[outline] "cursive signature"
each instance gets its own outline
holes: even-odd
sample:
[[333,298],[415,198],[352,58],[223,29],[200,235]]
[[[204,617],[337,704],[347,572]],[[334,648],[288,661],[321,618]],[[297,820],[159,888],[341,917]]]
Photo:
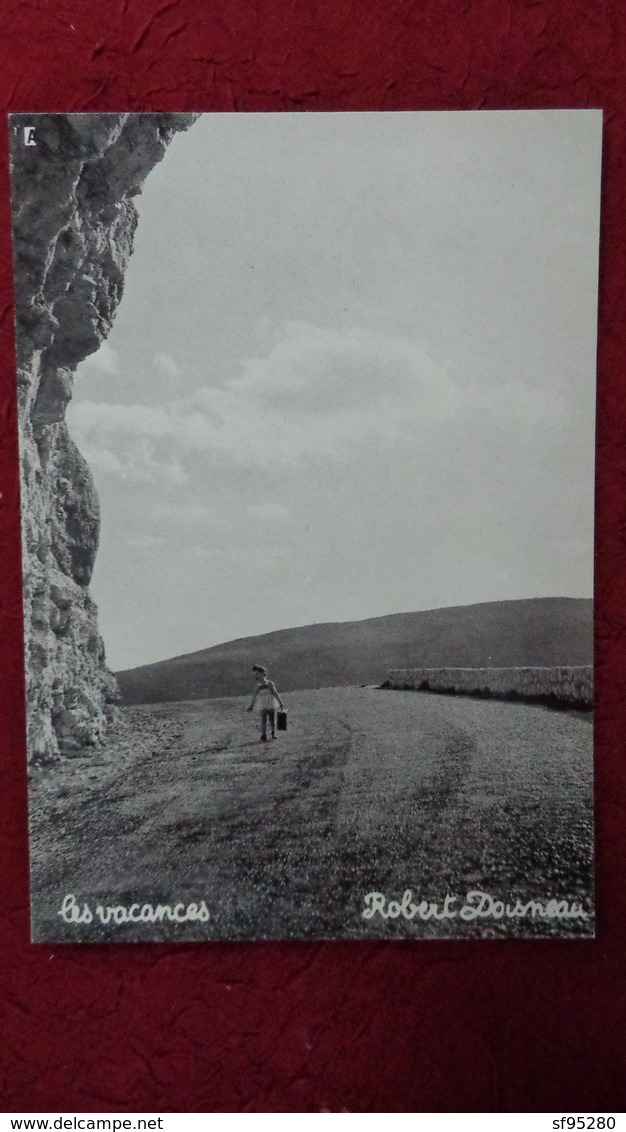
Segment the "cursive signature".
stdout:
[[446,920],[459,918],[469,922],[483,918],[499,920],[531,918],[555,920],[579,919],[587,920],[591,917],[579,902],[553,898],[532,899],[527,901],[517,899],[513,902],[508,902],[480,890],[472,890],[467,893],[462,904],[457,895],[447,894],[443,900],[435,901],[413,897],[412,890],[406,889],[401,900],[388,899],[382,892],[369,892],[364,898],[365,905],[361,916],[368,921],[378,915],[385,920],[403,918],[407,920]]

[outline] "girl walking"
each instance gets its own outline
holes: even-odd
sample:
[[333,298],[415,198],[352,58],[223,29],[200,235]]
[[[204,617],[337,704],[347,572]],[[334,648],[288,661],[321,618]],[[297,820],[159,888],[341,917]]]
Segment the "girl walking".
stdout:
[[267,669],[259,665],[253,665],[253,671],[255,676],[256,686],[253,698],[247,710],[252,711],[256,708],[260,713],[261,734],[260,741],[267,742],[267,727],[269,722],[271,738],[276,739],[276,709],[284,710],[284,705],[274,683],[268,677]]

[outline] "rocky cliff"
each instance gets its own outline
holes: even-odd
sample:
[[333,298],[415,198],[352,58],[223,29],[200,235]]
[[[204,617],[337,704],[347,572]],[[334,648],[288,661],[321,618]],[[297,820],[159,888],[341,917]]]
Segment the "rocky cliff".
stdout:
[[123,290],[124,271],[132,251],[137,214],[133,199],[176,131],[189,127],[194,114],[145,114],[13,115],[10,123],[18,390],[21,454],[25,633],[29,754],[34,759],[50,759],[100,742],[119,691],[108,668],[89,586],[100,535],[98,498],[88,466],[68,434],[64,418],[77,364],[100,347],[110,330]]

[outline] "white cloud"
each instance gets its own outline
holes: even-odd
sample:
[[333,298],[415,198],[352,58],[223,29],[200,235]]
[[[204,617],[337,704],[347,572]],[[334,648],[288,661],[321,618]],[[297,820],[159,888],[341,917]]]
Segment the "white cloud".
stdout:
[[73,399],[68,410],[68,416],[75,434],[83,436],[96,435],[107,435],[114,437],[124,434],[133,437],[142,437],[154,440],[169,438],[174,434],[173,416],[166,408],[141,405],[112,404]]
[[[102,448],[115,453],[126,468],[152,465],[165,453],[195,451],[244,466],[283,467],[320,459],[344,462],[355,448],[376,440],[389,441],[408,435],[412,427],[448,417],[455,408],[457,393],[447,376],[410,340],[375,333],[361,326],[339,331],[292,321],[284,325],[282,338],[264,356],[246,360],[241,374],[221,387],[206,387],[185,398],[159,406],[110,404],[75,400],[67,417],[80,447]],[[139,439],[154,446],[150,460],[132,455]]]
[[107,375],[120,375],[119,353],[111,348],[107,340],[105,340],[97,351],[86,358],[83,363],[94,368]]
[[123,476],[124,472],[124,466],[121,460],[112,452],[108,448],[85,442],[81,444],[82,453],[93,471],[111,475],[116,475]]
[[158,352],[153,359],[153,365],[165,375],[173,378],[180,377],[182,372],[176,361],[170,356],[163,352]]
[[125,466],[125,473],[128,478],[136,482],[163,484],[174,486],[183,486],[187,481],[188,477],[178,457],[174,453],[163,454],[159,452],[151,439],[141,438],[137,444],[128,455]]
[[[185,485],[188,481],[188,476],[178,456],[173,453],[158,453],[153,442],[147,438],[135,438],[134,446],[121,449],[117,455],[108,447],[100,443],[97,435],[91,430],[81,427],[81,413],[75,424],[72,413],[68,413],[68,422],[71,433],[92,470],[105,476],[113,476],[136,483],[164,485],[176,487]],[[109,443],[114,443],[115,437],[109,437]]]
[[139,480],[185,483],[184,460],[189,453],[198,453],[213,460],[248,467],[278,469],[322,462],[346,463],[357,450],[374,445],[387,446],[409,441],[413,446],[445,428],[447,444],[450,429],[463,415],[489,419],[491,415],[506,432],[537,427],[538,417],[554,419],[563,409],[553,395],[503,381],[497,388],[483,383],[473,388],[456,383],[411,339],[379,333],[363,327],[330,329],[301,322],[284,323],[282,336],[263,357],[247,359],[240,375],[220,387],[204,387],[189,396],[157,406],[72,402],[68,416],[73,434],[89,460],[88,449],[96,454],[96,465],[115,473],[112,455],[124,469],[118,473]]

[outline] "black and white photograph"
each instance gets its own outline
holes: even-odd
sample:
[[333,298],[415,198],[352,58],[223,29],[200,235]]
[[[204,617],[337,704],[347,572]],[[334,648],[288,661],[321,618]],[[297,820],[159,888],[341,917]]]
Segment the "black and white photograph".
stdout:
[[593,594],[596,341],[602,114],[591,110],[429,112],[16,114],[9,117],[20,449],[32,937],[37,942],[368,939],[587,938],[594,936],[593,781]]

